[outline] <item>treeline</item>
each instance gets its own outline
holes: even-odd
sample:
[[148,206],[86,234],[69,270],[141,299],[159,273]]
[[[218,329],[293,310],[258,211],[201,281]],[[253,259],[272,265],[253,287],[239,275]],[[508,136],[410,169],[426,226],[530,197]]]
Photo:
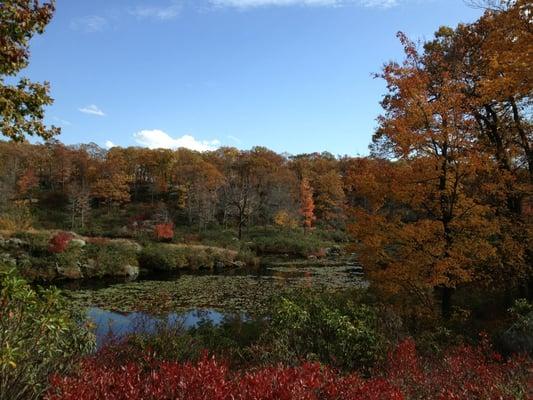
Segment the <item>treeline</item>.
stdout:
[[56,207],[69,212],[72,229],[84,228],[91,217],[91,210],[98,208],[112,209],[129,203],[157,205],[162,222],[175,222],[203,229],[215,224],[220,226],[237,228],[240,237],[244,227],[270,225],[311,228],[317,225],[333,229],[343,229],[345,222],[345,198],[343,178],[349,159],[339,160],[329,153],[285,156],[258,146],[246,152],[233,148],[222,148],[212,152],[201,153],[182,148],[177,150],[134,148],[115,148],[105,150],[94,144],[67,146],[57,141],[49,141],[44,144],[31,145],[26,143],[0,142],[0,183],[1,203],[5,211],[14,204]]

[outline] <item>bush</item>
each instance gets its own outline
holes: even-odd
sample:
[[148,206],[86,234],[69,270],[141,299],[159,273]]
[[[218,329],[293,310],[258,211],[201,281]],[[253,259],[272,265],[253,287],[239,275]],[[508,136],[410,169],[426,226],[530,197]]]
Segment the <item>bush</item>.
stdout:
[[156,323],[153,330],[148,331],[140,329],[136,332],[121,338],[111,337],[107,339],[103,349],[99,353],[100,361],[107,357],[106,363],[112,363],[120,360],[124,363],[131,362],[144,363],[147,348],[153,357],[161,361],[199,361],[205,351],[227,361],[232,366],[249,366],[259,359],[255,351],[256,345],[260,338],[266,324],[265,320],[248,320],[237,314],[235,315],[228,315],[218,324],[213,323],[209,318],[202,318],[194,328],[187,328],[178,321],[170,321],[164,318]]
[[154,231],[154,235],[157,241],[171,241],[174,237],[174,225],[171,223],[166,223],[162,224],[159,224],[155,226]]
[[284,297],[274,306],[270,329],[266,335],[267,341],[272,341],[274,349],[274,356],[280,357],[282,361],[293,363],[303,359],[323,362],[345,370],[367,369],[380,359],[386,349],[384,336],[378,331],[376,312],[370,306],[359,304],[349,300],[341,304],[332,299],[333,294],[322,296],[310,293],[304,293],[299,296],[294,296],[290,298]]
[[85,273],[89,276],[116,276],[124,274],[124,266],[128,266],[138,267],[137,254],[137,248],[135,244],[126,240],[108,240],[104,239],[98,241],[92,240],[83,248],[84,254]]
[[48,378],[50,373],[67,373],[78,358],[93,348],[94,339],[87,329],[79,325],[79,315],[67,310],[60,294],[56,289],[45,289],[34,290],[22,279],[12,272],[0,274],[0,400],[39,399],[48,388]]
[[305,257],[319,252],[324,245],[323,242],[312,235],[305,235],[302,233],[295,231],[287,231],[283,232],[279,232],[276,234],[266,235],[253,238],[252,241],[251,248],[259,254],[286,254],[294,256]]
[[524,299],[516,300],[513,306],[509,311],[513,319],[511,326],[506,331],[501,334],[500,340],[500,345],[506,353],[528,353],[529,355],[533,355],[533,305]]
[[143,362],[113,362],[113,354],[99,355],[86,359],[80,372],[71,376],[55,376],[53,380],[54,388],[48,393],[47,400],[88,400],[107,399],[111,400],[172,399],[205,400],[299,400],[303,399],[340,400],[348,399],[367,400],[390,400],[417,399],[432,400],[455,399],[506,400],[527,398],[528,368],[530,364],[525,360],[514,359],[506,362],[484,347],[477,348],[463,347],[450,349],[442,360],[424,359],[419,356],[411,339],[399,344],[395,351],[391,353],[386,366],[372,377],[366,379],[357,374],[342,375],[330,367],[315,363],[305,363],[291,367],[276,365],[238,372],[232,372],[227,364],[204,354],[198,361],[181,363],[156,360],[150,353],[144,353]]
[[139,256],[139,266],[148,270],[163,271],[170,271],[182,268],[187,264],[187,260],[183,251],[177,247],[173,246],[168,246],[160,244],[149,244],[143,248]]
[[64,253],[67,248],[70,242],[73,238],[72,234],[68,232],[58,232],[50,239],[49,244],[49,251],[53,253]]
[[238,253],[235,251],[219,248],[197,245],[154,244],[149,244],[143,248],[139,257],[139,263],[140,267],[152,270],[170,271],[180,269],[213,269],[218,265],[231,266],[238,258]]

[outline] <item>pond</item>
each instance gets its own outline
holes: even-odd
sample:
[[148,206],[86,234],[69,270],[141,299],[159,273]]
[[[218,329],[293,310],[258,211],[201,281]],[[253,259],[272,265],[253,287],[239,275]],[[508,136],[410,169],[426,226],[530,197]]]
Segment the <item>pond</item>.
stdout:
[[316,266],[303,265],[295,266],[286,264],[261,268],[257,271],[236,270],[217,272],[146,275],[133,282],[101,281],[71,283],[63,286],[67,296],[73,304],[86,308],[89,316],[96,326],[97,340],[99,344],[109,335],[119,336],[137,331],[152,332],[160,323],[179,324],[188,329],[206,320],[219,324],[227,315],[239,315],[244,318],[261,314],[273,298],[295,289],[310,288],[322,291],[334,291],[367,286],[358,269],[352,265]]

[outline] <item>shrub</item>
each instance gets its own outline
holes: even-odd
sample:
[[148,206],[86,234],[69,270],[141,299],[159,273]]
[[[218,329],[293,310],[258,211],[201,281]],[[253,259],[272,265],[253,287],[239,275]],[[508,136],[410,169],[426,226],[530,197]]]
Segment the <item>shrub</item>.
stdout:
[[484,347],[476,348],[467,347],[451,348],[441,361],[420,358],[411,339],[401,343],[390,355],[387,365],[372,377],[366,379],[355,373],[343,375],[330,367],[308,362],[291,367],[278,364],[245,371],[231,371],[227,364],[205,354],[197,361],[181,363],[157,360],[149,353],[145,353],[142,362],[113,362],[112,354],[98,355],[85,360],[79,373],[69,376],[54,376],[53,389],[48,392],[47,400],[95,400],[99,399],[120,400],[160,399],[217,400],[342,400],[346,399],[369,400],[391,400],[416,399],[433,400],[456,399],[499,400],[527,399],[528,366],[527,360],[512,360],[505,362]]
[[509,311],[513,319],[511,326],[500,336],[500,344],[504,351],[508,353],[517,352],[523,352],[533,355],[533,305],[524,299],[520,299],[515,302],[513,306]]
[[55,289],[44,289],[34,290],[27,283],[12,272],[0,274],[0,400],[39,399],[48,387],[48,378],[51,373],[67,373],[78,357],[88,352],[93,346],[93,336],[79,324],[79,317],[76,313],[68,311],[59,292]]
[[72,234],[68,232],[59,232],[52,236],[49,242],[49,251],[53,253],[64,253],[67,248],[70,242],[73,238]]
[[304,293],[299,296],[283,297],[273,308],[270,329],[266,336],[267,340],[273,342],[275,356],[280,357],[282,361],[293,362],[303,359],[320,361],[346,370],[367,369],[379,360],[385,350],[385,340],[377,328],[377,318],[375,310],[365,304],[357,304],[350,300],[341,305],[331,299],[331,295],[322,296],[310,293]]
[[286,230],[284,231],[269,232],[269,234],[260,235],[252,238],[251,248],[259,254],[287,254],[295,256],[304,257],[318,253],[322,247],[327,247],[325,242],[316,237],[316,235],[305,235],[300,231],[294,230]]
[[105,239],[97,241],[93,240],[84,247],[84,252],[86,275],[91,276],[121,275],[126,265],[134,266],[138,266],[137,255],[137,250],[133,243],[123,240],[108,240]]
[[236,258],[239,261],[244,262],[247,266],[252,267],[258,267],[260,264],[260,260],[252,250],[248,248],[243,246],[239,251]]
[[178,269],[186,265],[187,261],[185,256],[179,248],[172,246],[168,246],[160,244],[151,244],[144,247],[139,256],[139,266],[148,270],[163,271],[170,271]]
[[174,237],[174,225],[171,223],[164,223],[162,224],[157,224],[154,229],[154,235],[157,241],[171,241]]
[[486,338],[482,337],[481,346],[473,347],[464,345],[452,347],[445,352],[442,357],[431,359],[424,359],[417,353],[414,341],[410,339],[401,342],[394,351],[389,354],[388,360],[383,372],[384,377],[410,399],[527,399],[528,379],[532,378],[528,370],[531,366],[530,361],[522,357],[516,357],[504,362],[501,356],[493,351]]
[[220,263],[226,265],[231,265],[238,257],[238,252],[219,248],[196,245],[155,244],[148,244],[141,252],[139,258],[139,265],[143,268],[151,270],[159,270],[168,271],[185,268],[192,269],[212,269]]

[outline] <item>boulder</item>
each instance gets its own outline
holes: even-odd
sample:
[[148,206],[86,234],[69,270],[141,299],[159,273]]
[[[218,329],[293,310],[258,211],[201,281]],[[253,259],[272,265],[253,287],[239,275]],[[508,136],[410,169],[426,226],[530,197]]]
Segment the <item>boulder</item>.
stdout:
[[80,247],[85,247],[86,245],[86,241],[80,238],[75,238],[71,240],[70,243],[72,245]]
[[246,263],[242,261],[233,261],[231,265],[236,268],[244,268],[246,267]]
[[125,276],[132,278],[136,278],[139,275],[140,271],[139,267],[138,266],[126,265],[123,268],[123,272]]
[[22,240],[23,239],[15,238],[11,238],[6,241],[7,245],[14,247],[21,247],[27,244],[28,243]]

